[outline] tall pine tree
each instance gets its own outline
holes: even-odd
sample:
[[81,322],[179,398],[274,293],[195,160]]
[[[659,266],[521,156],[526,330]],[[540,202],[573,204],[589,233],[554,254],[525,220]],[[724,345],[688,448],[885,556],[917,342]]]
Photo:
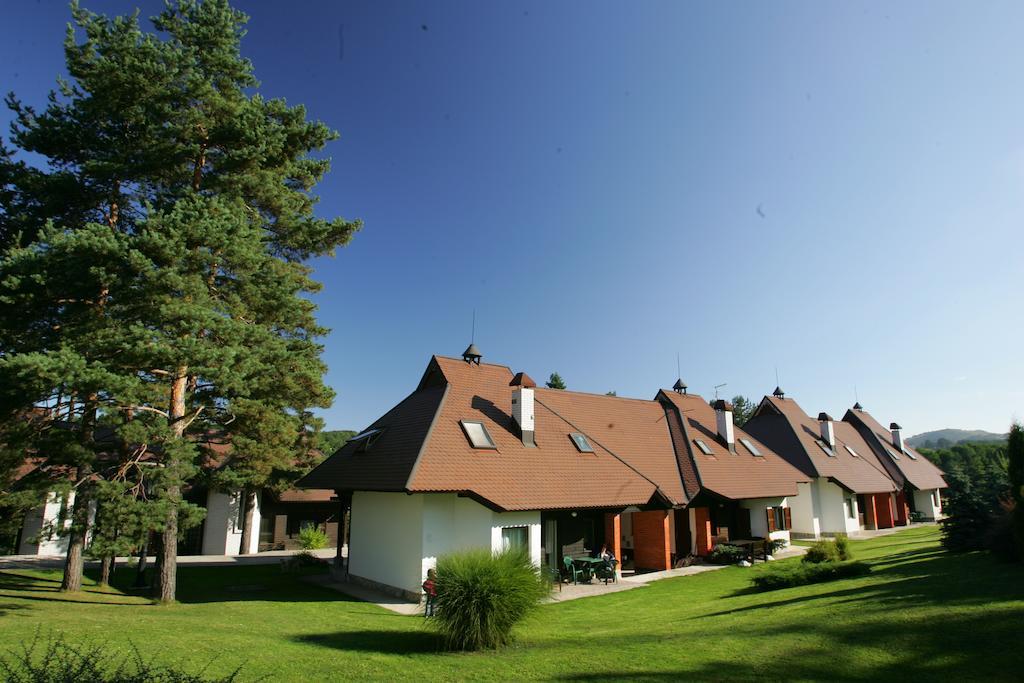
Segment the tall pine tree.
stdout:
[[[0,358],[0,374],[20,373],[34,382],[33,401],[45,400],[70,381],[83,407],[78,431],[87,444],[99,414],[111,423],[125,443],[144,445],[131,452],[156,454],[146,487],[164,507],[159,558],[160,600],[174,600],[179,519],[186,506],[181,487],[195,474],[197,443],[211,433],[224,433],[233,443],[231,467],[245,486],[258,487],[308,452],[313,408],[329,405],[333,394],[324,384],[319,337],[325,334],[306,295],[319,289],[304,261],[348,243],[360,223],[315,217],[312,189],[328,169],[328,160],[310,156],[337,135],[321,123],[307,121],[305,109],[250,93],[258,84],[239,49],[246,17],[219,0],[171,5],[153,21],[155,33],[142,32],[135,16],[109,19],[72,6],[77,31],[70,30],[65,45],[70,78],[39,114],[11,98],[16,117],[14,144],[49,158],[52,173],[75,178],[74,213],[56,215],[33,242],[10,250],[1,267],[2,304],[30,304],[4,337],[18,337],[23,347]],[[99,272],[67,286],[81,312],[71,317],[67,296],[35,286],[57,270],[49,244],[67,239],[97,245]],[[89,480],[94,457],[79,456],[79,480]],[[64,332],[92,341],[65,352]],[[77,249],[72,273],[88,262]],[[49,314],[38,324],[31,310]],[[79,366],[84,380],[69,372]]]

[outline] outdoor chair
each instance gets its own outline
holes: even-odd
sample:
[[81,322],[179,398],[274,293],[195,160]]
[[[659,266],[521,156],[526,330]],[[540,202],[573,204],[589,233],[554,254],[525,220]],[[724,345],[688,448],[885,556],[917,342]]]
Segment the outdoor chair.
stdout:
[[553,583],[558,585],[559,593],[562,589],[563,578],[562,573],[558,568],[552,568],[548,571],[550,571],[550,578]]
[[589,569],[578,567],[569,556],[564,556],[563,561],[567,576],[571,576],[574,584],[577,584],[581,581],[589,581],[590,577],[590,573]]
[[597,578],[604,581],[607,586],[609,579],[612,583],[617,581],[617,574],[616,569],[618,565],[618,561],[614,559],[605,562],[604,565],[597,567],[596,574]]

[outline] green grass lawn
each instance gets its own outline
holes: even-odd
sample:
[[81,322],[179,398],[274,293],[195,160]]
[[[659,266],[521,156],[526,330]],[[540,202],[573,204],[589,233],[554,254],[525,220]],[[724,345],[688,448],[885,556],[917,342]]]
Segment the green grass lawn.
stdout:
[[939,548],[937,528],[923,527],[852,544],[855,556],[871,563],[875,572],[865,577],[763,593],[749,592],[749,576],[767,567],[735,568],[656,582],[644,588],[542,607],[532,620],[520,628],[517,646],[498,653],[451,654],[437,651],[437,641],[419,618],[401,616],[309,584],[272,566],[179,569],[179,605],[162,607],[114,589],[102,593],[92,583],[79,595],[59,594],[59,572],[0,571],[0,650],[14,649],[40,629],[64,632],[72,642],[102,642],[126,651],[132,641],[146,656],[222,675],[241,665],[243,680],[418,679],[484,679],[537,678],[576,681],[638,680],[835,679],[914,680],[1020,680],[1024,674],[1024,567],[997,563],[985,554],[950,555]]

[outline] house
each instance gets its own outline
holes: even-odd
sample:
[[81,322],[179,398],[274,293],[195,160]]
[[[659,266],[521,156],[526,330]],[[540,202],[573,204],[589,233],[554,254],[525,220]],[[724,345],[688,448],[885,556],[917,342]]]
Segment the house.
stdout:
[[935,521],[941,517],[942,509],[940,491],[948,487],[941,470],[904,441],[900,426],[893,421],[887,430],[871,416],[860,404],[856,403],[844,416],[843,421],[853,427],[869,445],[878,462],[884,467],[897,486],[895,505],[897,524],[907,524],[912,512],[925,521]]
[[[514,373],[508,366],[485,363],[473,344],[459,359],[434,355],[413,392],[297,483],[301,486],[335,490],[347,509],[349,556],[345,568],[350,579],[407,597],[417,597],[424,575],[440,555],[466,547],[523,548],[537,565],[557,570],[565,557],[591,553],[606,543],[625,564],[639,570],[664,570],[691,552],[706,553],[722,530],[731,529],[733,539],[761,531],[787,537],[785,504],[802,475],[777,457],[736,452],[736,444],[705,433],[707,421],[719,419],[703,399],[674,397],[662,391],[654,401],[540,388],[524,373]],[[779,478],[764,486],[742,484],[740,470],[754,457],[766,458],[750,470]],[[708,461],[695,466],[691,437],[705,443],[711,452],[700,456]],[[757,510],[744,524],[738,511],[744,502]],[[775,531],[769,527],[769,508],[781,510]],[[720,490],[702,486],[701,473]],[[691,401],[702,409],[690,419]],[[739,468],[731,478],[720,473]],[[723,405],[722,419],[732,414]]]
[[793,536],[799,538],[817,538],[851,533],[864,529],[890,528],[896,524],[896,484],[877,460],[871,448],[852,424],[836,421],[826,413],[819,413],[817,420],[811,418],[794,399],[786,397],[779,387],[771,396],[765,396],[745,426],[746,431],[754,435],[810,478],[810,482],[800,484],[800,492],[793,502]]

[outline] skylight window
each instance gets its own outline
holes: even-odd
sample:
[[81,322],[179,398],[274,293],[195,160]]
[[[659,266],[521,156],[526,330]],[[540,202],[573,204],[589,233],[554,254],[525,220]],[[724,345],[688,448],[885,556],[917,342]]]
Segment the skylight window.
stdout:
[[349,439],[349,443],[356,443],[355,452],[365,452],[377,441],[384,432],[384,428],[371,428]]
[[851,446],[844,444],[844,448],[854,457],[860,457]]
[[825,442],[821,441],[817,441],[818,446],[824,451],[827,456],[832,457],[836,457],[834,452]]
[[571,433],[569,436],[577,448],[582,453],[592,453],[595,451],[584,434],[578,433]]
[[908,449],[904,448],[903,451],[904,454],[913,460],[917,459],[913,452]]
[[707,455],[713,455],[713,453],[706,443],[700,439],[695,439],[694,442],[703,453]]
[[749,452],[754,456],[764,456],[759,450],[750,440],[745,438],[741,438],[740,441]]
[[496,449],[496,446],[483,423],[479,421],[471,421],[463,420],[459,422],[470,441],[472,446],[479,449]]
[[886,448],[886,450],[890,456],[894,461],[899,461],[900,457],[891,449]]

